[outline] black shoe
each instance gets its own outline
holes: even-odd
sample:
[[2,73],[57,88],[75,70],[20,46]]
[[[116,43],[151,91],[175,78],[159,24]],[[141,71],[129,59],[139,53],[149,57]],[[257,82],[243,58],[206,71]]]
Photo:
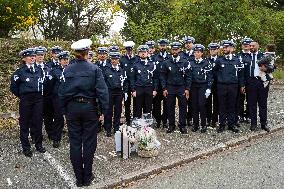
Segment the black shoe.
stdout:
[[234,133],[238,133],[239,131],[239,129],[234,126],[230,126],[229,128],[228,126],[228,130],[230,130],[234,132]]
[[235,127],[240,127],[241,125],[239,121],[235,124],[237,126]]
[[212,122],[211,125],[212,128],[216,128],[217,127],[217,123],[216,122]]
[[239,119],[239,123],[244,123],[245,121],[245,117],[240,117]]
[[43,147],[40,147],[36,148],[37,151],[41,153],[45,153],[46,151],[47,150]]
[[182,134],[188,134],[188,132],[186,128],[180,128],[181,135]]
[[92,173],[92,175],[89,181],[85,182],[84,185],[85,186],[90,186],[95,178],[95,177]]
[[171,133],[175,131],[175,128],[173,128],[169,127],[166,132],[169,133]]
[[58,141],[53,141],[53,147],[55,148],[59,148],[60,146],[60,142]]
[[163,128],[168,128],[167,123],[163,123]]
[[261,126],[261,129],[265,130],[266,132],[270,132],[270,128],[266,125],[262,125],[264,126]]
[[187,124],[189,127],[193,125],[193,122],[189,120],[187,120]]
[[23,150],[23,154],[27,157],[32,157],[33,155],[32,151],[30,149],[28,150]]
[[111,137],[112,136],[111,132],[107,132],[106,135],[107,137]]
[[84,185],[82,182],[78,181],[76,181],[76,186],[79,187],[83,187]]
[[158,123],[156,124],[156,128],[160,128],[160,125],[162,124]]
[[250,118],[246,118],[245,123],[249,124],[251,122]]
[[256,125],[251,125],[250,128],[251,131],[255,131],[257,127]]
[[198,126],[195,126],[192,128],[192,132],[196,132],[200,129],[199,128]]
[[219,127],[217,131],[219,133],[221,133],[225,131],[225,126],[219,126]]
[[207,126],[203,126],[201,129],[201,133],[206,133],[207,131]]
[[126,125],[130,126],[131,123],[130,120],[128,121],[126,121]]

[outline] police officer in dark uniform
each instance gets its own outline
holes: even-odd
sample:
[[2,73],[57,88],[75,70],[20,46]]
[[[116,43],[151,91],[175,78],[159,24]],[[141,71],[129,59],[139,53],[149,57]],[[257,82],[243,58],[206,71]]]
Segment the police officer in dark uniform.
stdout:
[[56,68],[60,66],[57,55],[61,52],[62,52],[62,48],[58,46],[55,46],[51,48],[51,53],[52,57],[51,60],[46,63],[44,67],[47,76],[44,83],[44,91],[43,95],[44,97],[43,112],[43,116],[45,129],[47,133],[48,137],[49,140],[53,140],[53,136],[54,132],[53,130],[54,124],[54,109],[52,101],[52,87],[49,77],[50,79],[50,74],[48,74],[51,70]]
[[60,84],[62,80],[62,74],[65,68],[69,63],[69,52],[67,51],[63,51],[57,55],[59,60],[60,66],[57,67],[51,70],[52,82],[52,86],[53,86],[52,90],[53,94],[52,99],[54,110],[54,119],[53,132],[54,130],[53,137],[53,147],[55,148],[59,148],[63,130],[64,124],[64,119],[63,115],[64,115],[62,104],[60,100],[58,95],[58,91]]
[[[153,115],[156,120],[157,124],[158,129],[159,128],[162,122],[164,128],[167,128],[167,108],[166,99],[163,95],[163,91],[161,83],[161,82],[159,79],[157,93],[153,100]],[[171,56],[167,51],[168,40],[166,39],[160,39],[159,41],[158,39],[158,44],[159,52],[155,53],[150,57],[153,62],[154,60],[154,62],[156,66],[156,72],[159,78],[160,78],[160,74],[162,65],[164,61],[170,58],[171,58]],[[152,46],[149,41],[147,45],[151,47]],[[152,42],[151,42],[152,44],[154,43]]]
[[35,66],[36,66],[42,70],[43,74],[44,83],[42,84],[44,85],[42,93],[43,93],[44,100],[43,109],[43,116],[45,129],[48,136],[48,139],[53,140],[53,136],[55,135],[54,126],[54,116],[55,116],[54,112],[54,108],[52,102],[52,85],[51,81],[52,77],[50,73],[52,69],[54,69],[58,67],[57,65],[54,65],[50,67],[46,64],[44,62],[44,57],[46,53],[47,49],[44,47],[39,46],[35,48],[35,52],[36,56]]
[[[125,55],[121,56],[120,61],[120,65],[123,70],[126,71],[127,77],[127,81],[126,81],[128,84],[130,86],[130,80],[129,80],[131,72],[133,69],[134,61],[135,63],[138,59],[138,57],[134,54],[133,50],[135,43],[132,41],[127,41],[123,43],[123,45],[126,51]],[[129,88],[127,93],[128,97],[127,99],[124,103],[125,108],[125,112],[126,124],[129,125],[130,125],[131,118],[131,103],[132,97],[131,99],[132,94],[131,94],[132,92],[130,88],[129,86]],[[136,101],[134,96],[133,101],[132,111],[133,115],[132,116],[134,117],[138,116],[136,114]]]
[[224,52],[224,56],[221,57],[216,60],[214,70],[216,71],[217,85],[217,90],[219,106],[220,123],[219,127],[217,131],[222,133],[225,129],[226,119],[228,124],[228,129],[236,133],[240,131],[235,127],[236,106],[237,94],[240,88],[243,93],[244,91],[244,84],[243,65],[240,61],[238,57],[232,54],[232,50],[234,47],[234,43],[228,40],[224,40],[222,44]]
[[12,93],[20,99],[19,108],[19,112],[20,116],[19,120],[20,130],[20,139],[24,155],[28,157],[32,157],[31,145],[28,138],[30,129],[33,133],[33,136],[35,143],[36,150],[41,153],[45,153],[46,151],[42,144],[42,139],[43,109],[43,98],[42,94],[43,86],[43,75],[42,70],[34,65],[35,55],[35,49],[30,48],[20,52],[20,56],[22,57],[23,63],[20,68],[15,71],[11,77],[11,82],[10,89]]
[[109,107],[105,116],[105,123],[104,123],[107,133],[107,137],[111,136],[112,125],[113,127],[115,132],[119,130],[120,121],[122,110],[122,102],[123,98],[127,99],[128,98],[127,94],[128,88],[126,80],[127,78],[126,73],[119,65],[120,53],[118,52],[111,52],[110,51],[109,56],[111,60],[111,66],[106,66],[103,73],[105,81],[107,85],[109,93]]
[[93,51],[89,51],[88,56],[88,61],[91,63],[93,63],[94,53]]
[[119,52],[120,50],[118,46],[114,45],[113,45],[109,47],[109,53],[112,52]]
[[257,127],[257,104],[259,108],[259,113],[261,128],[269,133],[270,129],[267,124],[267,101],[269,89],[269,85],[265,86],[263,81],[260,76],[261,71],[267,71],[267,67],[266,69],[265,66],[259,66],[258,63],[263,57],[263,53],[258,50],[259,46],[257,42],[254,41],[250,43],[251,58],[252,62],[246,65],[245,66],[245,70],[246,88],[248,99],[249,113],[251,120],[251,125],[250,129],[251,131],[255,131]]
[[98,98],[102,105],[102,114],[104,115],[108,108],[109,103],[108,90],[104,80],[102,72],[97,65],[89,63],[87,60],[88,54],[92,41],[88,39],[82,39],[72,44],[71,47],[75,52],[76,59],[64,69],[62,80],[59,89],[59,96],[62,101],[65,110],[70,144],[70,158],[75,174],[76,180],[76,184],[78,187],[89,186],[94,178],[92,171],[93,158],[96,150],[97,142],[98,116],[96,100],[94,99]]
[[[211,88],[211,92],[212,92],[209,97],[208,97],[206,102],[207,116],[207,124],[210,125],[210,123],[212,127],[216,127],[216,123],[218,122],[218,117],[219,113],[218,106],[217,85],[216,80],[216,74],[217,73],[213,72],[213,83]],[[208,46],[210,57],[209,55],[208,59],[212,66],[213,68],[215,65],[215,63],[218,57],[219,49],[220,48],[219,44],[215,43],[210,43]],[[213,108],[212,106],[213,104]]]
[[[180,53],[182,57],[188,60],[189,61],[194,61],[195,57],[194,56],[193,49],[195,41],[195,38],[190,36],[185,36],[183,39],[183,41],[185,49]],[[191,98],[188,99],[187,114],[187,123],[189,126],[192,125],[192,111]]]
[[[237,124],[239,124],[238,122],[248,122],[249,124],[249,117],[248,104],[245,105],[245,100],[247,103],[247,95],[240,92],[238,95],[237,106],[237,118]],[[249,38],[245,38],[241,40],[242,46],[242,50],[238,55],[241,62],[243,62],[244,66],[247,67],[251,62],[250,44],[253,40]]]
[[[103,72],[105,68],[105,67],[110,66],[111,66],[110,60],[108,58],[108,48],[106,47],[98,47],[97,52],[97,61],[95,63],[102,71]],[[99,133],[102,129],[102,127],[106,129],[105,126],[104,126],[102,121],[100,119],[98,126],[98,131]],[[100,113],[101,111],[101,102],[97,101],[97,102],[99,105]]]
[[194,38],[190,36],[185,36],[183,39],[184,47],[185,47],[184,51],[181,52],[181,55],[189,61],[193,61],[195,59],[194,54],[193,47],[194,49],[195,38]]
[[153,97],[155,97],[157,93],[158,81],[159,77],[158,79],[156,72],[155,73],[156,67],[156,65],[149,58],[148,53],[149,47],[146,45],[140,45],[137,50],[138,50],[138,54],[139,58],[137,62],[135,62],[133,67],[133,71],[130,76],[130,81],[132,93],[133,96],[136,97],[136,114],[138,118],[142,118],[142,108],[144,113],[151,113],[152,107],[152,103]]
[[208,60],[202,58],[205,48],[204,46],[200,44],[196,44],[193,49],[194,51],[195,60],[194,61],[190,61],[190,67],[189,72],[190,84],[189,86],[192,102],[193,128],[192,131],[195,132],[199,129],[199,115],[200,113],[201,127],[201,132],[204,133],[207,131],[206,118],[206,99],[210,96],[211,92],[211,88],[213,81],[212,65],[211,64]]
[[109,59],[108,58],[108,48],[106,47],[98,47],[97,52],[98,55],[97,60],[95,63],[99,68],[103,71],[103,70],[106,66],[110,66],[111,64]]
[[58,59],[57,55],[61,52],[62,52],[62,48],[58,46],[55,46],[51,48],[51,53],[52,57],[50,61],[46,63],[47,66],[51,68],[51,69],[60,65],[58,61]]
[[149,48],[148,53],[149,57],[153,62],[155,59],[156,54],[155,54],[156,52],[155,43],[156,45],[155,41],[150,40],[152,41],[148,41],[144,44],[147,45]]
[[172,57],[164,61],[162,65],[161,73],[160,74],[163,91],[164,96],[167,98],[167,107],[168,113],[169,127],[166,133],[172,133],[175,129],[175,112],[176,98],[178,98],[179,108],[179,127],[182,134],[187,134],[186,123],[186,101],[189,97],[189,62],[184,58],[179,55],[180,53],[181,43],[177,42],[172,42],[171,47]]

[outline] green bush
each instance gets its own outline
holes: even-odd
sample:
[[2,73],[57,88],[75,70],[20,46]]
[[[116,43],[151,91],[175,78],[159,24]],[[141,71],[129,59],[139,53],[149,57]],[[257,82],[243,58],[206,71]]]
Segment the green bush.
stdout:
[[[39,46],[43,46],[47,48],[50,48],[56,45],[61,46],[63,49],[70,50],[70,42],[62,41],[53,41],[35,40],[13,39],[6,39],[0,38],[0,94],[0,101],[1,99],[0,108],[0,113],[3,112],[16,111],[18,108],[18,99],[9,91],[11,74],[16,70],[20,63],[21,59],[18,55],[20,51],[26,48]],[[47,55],[47,59],[49,58]]]

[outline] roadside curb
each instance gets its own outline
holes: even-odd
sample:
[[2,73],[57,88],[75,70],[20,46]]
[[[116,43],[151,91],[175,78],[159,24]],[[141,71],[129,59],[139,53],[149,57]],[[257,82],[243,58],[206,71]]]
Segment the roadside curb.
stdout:
[[207,156],[211,156],[217,153],[245,143],[250,142],[253,140],[268,136],[276,132],[284,130],[284,124],[280,124],[275,127],[268,133],[264,131],[259,131],[248,134],[249,135],[239,137],[217,145],[208,149],[199,151],[193,154],[186,156],[183,158],[178,158],[174,160],[166,162],[160,165],[152,166],[148,168],[127,174],[119,178],[93,184],[90,188],[103,189],[108,188],[112,188],[125,185],[131,182],[142,179],[154,174],[158,174],[163,171],[168,170],[181,165],[189,163]]

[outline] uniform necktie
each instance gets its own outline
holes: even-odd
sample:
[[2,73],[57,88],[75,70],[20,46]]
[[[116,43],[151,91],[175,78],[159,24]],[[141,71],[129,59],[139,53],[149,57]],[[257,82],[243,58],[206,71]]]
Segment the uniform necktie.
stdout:
[[29,68],[32,74],[33,72],[34,74],[34,68],[35,67],[31,66]]

